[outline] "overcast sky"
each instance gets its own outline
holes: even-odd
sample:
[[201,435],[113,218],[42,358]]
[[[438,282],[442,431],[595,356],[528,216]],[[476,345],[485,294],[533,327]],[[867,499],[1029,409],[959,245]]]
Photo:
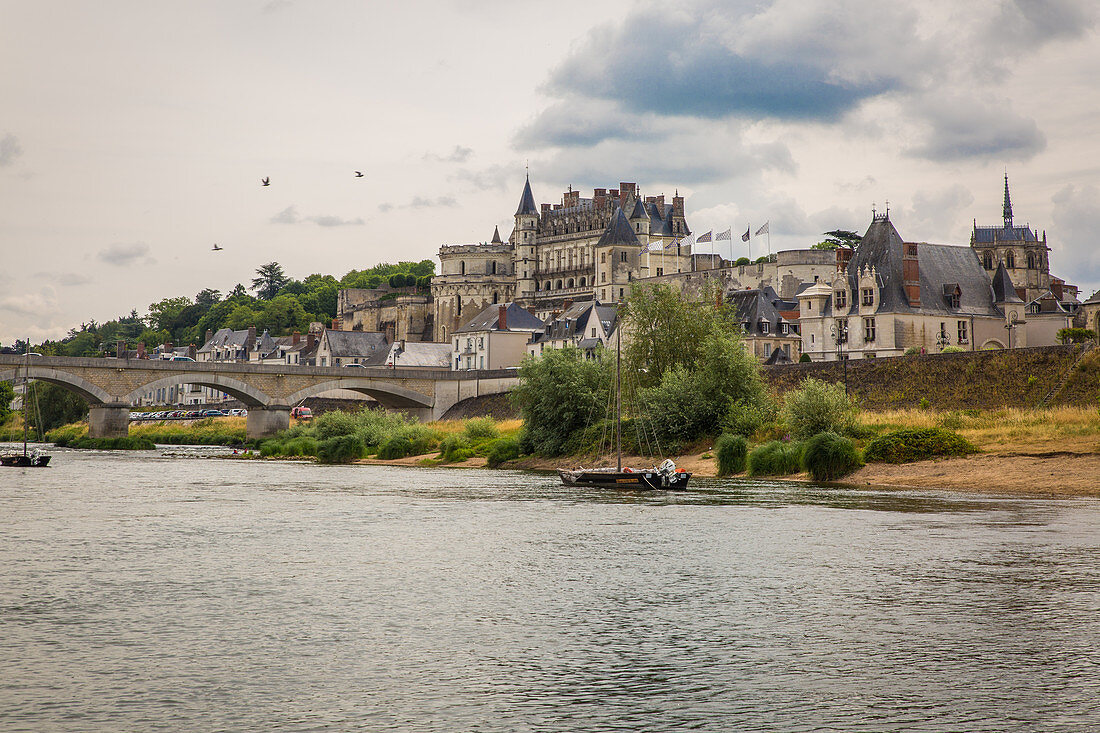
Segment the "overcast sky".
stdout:
[[[696,231],[734,229],[737,256],[746,254],[737,234],[770,221],[772,250],[810,246],[829,228],[866,230],[873,205],[890,201],[891,218],[905,239],[966,245],[972,225],[1000,222],[1004,171],[1009,170],[1016,220],[1048,232],[1053,272],[1091,293],[1100,283],[1100,144],[1098,4],[1091,0],[984,0],[978,3],[785,0],[557,4],[470,0],[388,3],[348,0],[122,1],[0,0],[0,342],[61,336],[86,319],[109,320],[162,298],[248,283],[257,266],[275,260],[295,277],[367,267],[381,261],[435,258],[440,245],[489,240],[495,224],[508,236],[528,161],[536,201],[557,202],[570,184],[584,193],[634,180],[646,195],[685,194],[689,225]],[[753,240],[753,256],[763,253],[764,238]]]

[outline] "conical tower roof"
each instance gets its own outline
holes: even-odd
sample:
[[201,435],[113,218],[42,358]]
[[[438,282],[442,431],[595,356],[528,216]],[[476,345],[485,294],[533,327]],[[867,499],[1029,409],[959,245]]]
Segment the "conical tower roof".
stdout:
[[1004,303],[1022,303],[1024,302],[1017,294],[1003,261],[999,261],[998,266],[992,280],[992,286],[994,297],[994,302],[999,304]]
[[537,215],[538,211],[531,189],[528,175],[524,188],[516,215],[533,214]]
[[494,229],[494,233],[493,237],[491,241],[492,244],[501,244],[503,243],[500,236],[499,231],[499,227],[495,225]]
[[640,197],[637,197],[632,211],[629,218],[632,220],[637,219],[644,219],[648,218],[648,214],[646,213],[644,205]]
[[618,207],[607,228],[597,242],[596,247],[611,246],[631,246],[640,247],[641,243],[635,234],[623,210]]

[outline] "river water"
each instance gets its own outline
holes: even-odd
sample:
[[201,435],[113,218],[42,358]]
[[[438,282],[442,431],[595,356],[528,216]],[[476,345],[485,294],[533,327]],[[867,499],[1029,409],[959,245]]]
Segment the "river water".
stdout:
[[215,448],[116,454],[56,450],[51,468],[0,470],[0,731],[1096,731],[1100,724],[1100,501],[811,487],[795,483],[701,480],[691,492],[639,494],[567,490],[546,474],[501,471],[317,465],[288,462],[224,460]]

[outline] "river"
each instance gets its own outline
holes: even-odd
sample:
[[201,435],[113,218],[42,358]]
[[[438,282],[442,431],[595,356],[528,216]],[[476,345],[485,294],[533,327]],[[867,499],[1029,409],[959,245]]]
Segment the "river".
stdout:
[[144,453],[56,451],[49,469],[0,468],[0,731],[1029,731],[1094,731],[1100,724],[1100,501],[818,487],[786,482],[700,480],[690,492],[641,494],[567,490],[553,477],[537,473],[225,460],[218,449],[173,448]]

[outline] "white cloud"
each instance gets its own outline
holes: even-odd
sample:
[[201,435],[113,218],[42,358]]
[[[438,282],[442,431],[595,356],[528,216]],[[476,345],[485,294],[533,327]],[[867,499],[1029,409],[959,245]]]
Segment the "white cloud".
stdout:
[[129,266],[139,262],[155,262],[150,256],[150,246],[142,241],[134,243],[117,243],[109,246],[99,251],[96,256],[101,261],[114,266]]
[[12,165],[23,153],[23,149],[19,141],[14,135],[9,133],[0,139],[0,167],[4,167]]

